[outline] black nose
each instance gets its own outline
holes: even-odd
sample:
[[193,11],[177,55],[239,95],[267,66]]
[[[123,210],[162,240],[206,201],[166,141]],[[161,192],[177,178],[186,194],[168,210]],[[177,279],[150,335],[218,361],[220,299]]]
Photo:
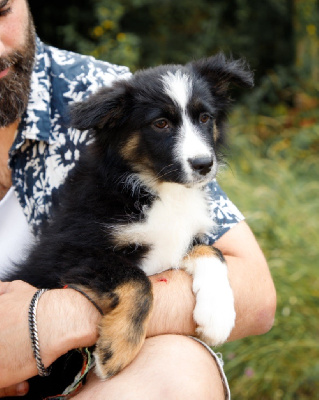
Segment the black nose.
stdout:
[[201,157],[189,158],[188,161],[193,170],[197,172],[202,175],[205,175],[210,172],[211,168],[213,165],[213,157],[209,156],[210,157],[203,156],[205,157]]

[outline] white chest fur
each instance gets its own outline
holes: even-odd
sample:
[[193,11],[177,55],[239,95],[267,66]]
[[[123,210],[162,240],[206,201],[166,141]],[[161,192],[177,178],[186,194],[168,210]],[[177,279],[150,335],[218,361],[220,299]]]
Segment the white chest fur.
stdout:
[[122,243],[131,243],[146,244],[150,246],[150,251],[140,266],[148,276],[172,268],[178,268],[182,259],[185,255],[195,235],[203,234],[213,228],[213,222],[209,215],[205,192],[197,188],[187,188],[181,185],[173,183],[163,183],[160,187],[159,196],[147,213],[147,218],[142,222],[130,224],[118,230],[117,236]]

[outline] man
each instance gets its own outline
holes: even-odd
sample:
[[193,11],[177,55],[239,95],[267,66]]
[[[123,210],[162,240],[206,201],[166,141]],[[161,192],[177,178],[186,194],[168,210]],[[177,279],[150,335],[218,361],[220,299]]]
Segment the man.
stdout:
[[[44,46],[35,36],[32,20],[26,0],[0,0],[0,277],[2,265],[9,259],[17,260],[23,256],[24,245],[32,241],[44,219],[48,217],[55,193],[85,142],[86,137],[67,127],[67,105],[86,96],[115,77],[127,74],[126,69],[96,62],[90,59]],[[194,300],[191,277],[181,271],[168,271],[151,278],[154,296],[154,307],[145,344],[136,359],[117,376],[106,382],[99,381],[94,374],[90,373],[85,386],[77,393],[73,392],[74,399],[169,399],[228,399],[227,385],[219,360],[204,345],[187,336],[196,333],[192,315]],[[234,292],[237,316],[236,323],[229,340],[266,332],[272,326],[275,308],[275,290],[264,258],[251,232],[239,213],[215,184],[215,215],[221,214],[219,234],[210,240],[223,252],[228,264],[230,281]],[[30,301],[36,289],[23,282],[0,283],[0,397],[22,395],[28,391],[27,379],[38,374],[30,343],[27,317]],[[72,289],[46,291],[39,302],[37,317],[42,359],[45,367],[71,349],[93,345],[97,338],[98,312],[90,302]],[[17,237],[23,231],[23,237]]]

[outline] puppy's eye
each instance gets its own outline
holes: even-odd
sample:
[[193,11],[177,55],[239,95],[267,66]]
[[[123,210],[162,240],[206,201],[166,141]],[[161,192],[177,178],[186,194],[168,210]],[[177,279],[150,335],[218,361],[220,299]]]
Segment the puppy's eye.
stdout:
[[201,115],[200,113],[199,121],[201,124],[205,124],[206,123],[211,119],[211,115],[207,113],[202,113]]
[[169,126],[168,121],[165,119],[159,119],[153,122],[153,126],[157,128],[158,129],[167,129]]

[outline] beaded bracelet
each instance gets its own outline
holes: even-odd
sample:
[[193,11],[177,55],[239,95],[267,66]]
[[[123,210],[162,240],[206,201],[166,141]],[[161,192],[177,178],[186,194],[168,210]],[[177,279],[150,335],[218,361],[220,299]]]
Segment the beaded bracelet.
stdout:
[[45,368],[40,355],[40,351],[38,335],[36,315],[37,308],[38,302],[43,293],[49,289],[38,289],[33,296],[30,303],[29,312],[29,319],[28,317],[30,335],[33,352],[36,362],[39,376],[43,376],[42,377],[50,375],[51,371],[51,367]]

